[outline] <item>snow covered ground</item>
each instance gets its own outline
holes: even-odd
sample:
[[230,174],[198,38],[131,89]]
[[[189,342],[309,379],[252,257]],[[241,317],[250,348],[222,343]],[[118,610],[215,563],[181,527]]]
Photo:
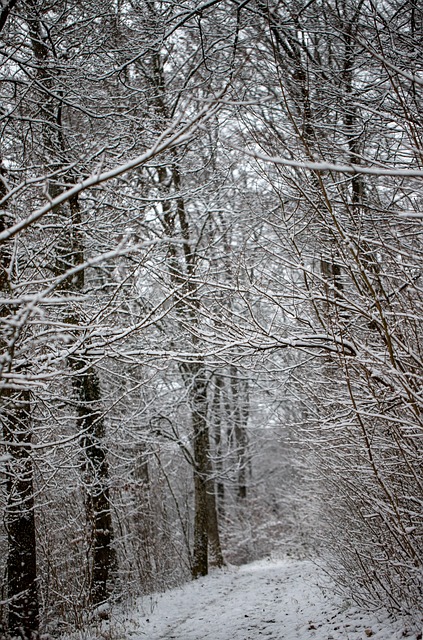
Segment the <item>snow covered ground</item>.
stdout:
[[[366,640],[370,638],[377,640],[421,640],[423,635],[410,632],[405,622],[392,622],[383,610],[375,614],[365,613],[334,595],[328,578],[323,571],[310,561],[285,558],[264,560],[239,567],[231,567],[214,571],[208,576],[164,593],[141,599],[136,607],[128,615],[112,611],[108,621],[100,621],[90,629],[69,635],[62,635],[63,640],[266,640]],[[46,634],[45,640],[53,637]]]
[[[257,640],[268,638],[279,640],[365,640],[370,637],[378,640],[417,639],[402,622],[391,623],[385,613],[367,614],[335,597],[330,590],[327,577],[311,562],[291,559],[269,560],[212,572],[209,576],[156,596],[151,600],[143,599],[137,611],[118,624],[117,638],[124,640]],[[106,635],[100,634],[92,637],[101,638]]]

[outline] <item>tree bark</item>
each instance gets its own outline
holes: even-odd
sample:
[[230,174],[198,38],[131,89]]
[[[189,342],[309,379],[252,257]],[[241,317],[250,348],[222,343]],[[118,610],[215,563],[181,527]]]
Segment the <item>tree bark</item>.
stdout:
[[[110,504],[109,469],[103,441],[105,436],[105,426],[102,411],[102,394],[98,375],[90,363],[77,356],[68,357],[68,362],[72,372],[72,385],[78,401],[77,414],[77,425],[80,435],[80,442],[83,459],[83,468],[86,492],[86,512],[93,552],[92,559],[92,569],[90,577],[90,600],[93,605],[98,605],[107,599],[113,579],[113,571],[116,567],[116,557],[113,547],[113,528]],[[82,218],[78,200],[76,198],[69,201],[71,224],[71,233],[67,246],[62,246],[62,252],[57,254],[57,263],[65,273],[68,268],[84,263],[84,248],[80,232]],[[84,289],[84,271],[82,268],[77,274],[65,282],[66,291],[82,293]],[[81,318],[71,313],[67,319],[70,323],[79,324]]]
[[195,505],[194,528],[194,539],[192,573],[193,578],[207,575],[209,566],[209,550],[215,566],[223,566],[224,562],[220,544],[214,482],[212,475],[212,467],[210,457],[210,447],[207,414],[208,405],[206,373],[203,362],[181,364],[185,383],[188,387],[190,400],[193,432],[194,476],[194,499]]
[[184,378],[189,386],[191,407],[193,435],[195,515],[194,520],[194,539],[192,573],[193,578],[208,575],[208,550],[209,536],[208,499],[207,494],[208,472],[209,439],[206,415],[207,404],[206,383],[202,367],[197,363],[191,363],[184,366]]
[[225,488],[222,477],[223,465],[222,457],[223,453],[222,448],[222,419],[221,419],[223,407],[222,406],[222,392],[224,389],[224,382],[223,377],[219,374],[215,374],[214,394],[212,408],[213,431],[215,444],[216,460],[215,464],[217,477],[216,486],[216,510],[219,517],[223,518],[225,514]]
[[8,622],[11,635],[27,640],[38,637],[39,619],[39,605],[37,589],[36,542],[34,508],[33,469],[31,453],[30,406],[30,395],[28,391],[21,391],[10,398],[10,406],[6,409],[9,415],[3,416],[3,430],[7,453],[10,457],[7,466],[7,502],[5,518],[8,542],[7,575],[8,601],[9,599]]
[[[13,636],[28,640],[38,637],[39,621],[39,605],[37,587],[36,541],[34,507],[33,468],[31,453],[31,442],[32,436],[30,410],[30,392],[25,389],[17,391],[2,387],[0,391],[3,437],[6,444],[6,453],[8,457],[6,468],[6,491],[7,499],[5,515],[8,548],[7,567],[8,618],[9,630]],[[6,244],[1,247],[0,256],[0,292],[10,296],[10,287],[9,278],[11,257]],[[1,374],[11,369],[12,363],[8,356],[7,324],[4,322],[0,339],[0,349],[3,355]],[[0,165],[0,197],[4,197],[7,192],[5,181],[5,170]],[[0,319],[5,321],[10,314],[5,304],[0,307]],[[4,210],[0,218],[0,232],[7,228]]]
[[231,365],[230,369],[232,398],[233,406],[232,412],[233,417],[235,441],[237,456],[237,495],[240,500],[245,500],[247,497],[247,488],[248,454],[248,434],[246,429],[248,418],[248,389],[245,382],[240,379],[238,371],[235,365]]
[[216,501],[216,497],[215,484],[213,478],[209,476],[206,486],[207,496],[208,522],[209,552],[209,564],[220,568],[225,564],[221,547],[220,540],[219,530],[218,511]]
[[[114,558],[112,546],[113,534],[108,481],[109,474],[105,451],[102,442],[105,430],[101,409],[101,391],[98,377],[91,365],[76,355],[68,358],[68,363],[72,373],[72,385],[78,401],[77,416],[86,486],[86,506],[87,520],[93,549],[92,568],[90,575],[90,597],[92,604],[96,605],[107,599],[108,589]],[[54,76],[48,70],[49,57],[55,61],[54,47],[50,50],[42,33],[41,24],[36,3],[32,0],[29,4],[30,11],[27,17],[34,56],[38,66],[37,71],[40,87],[47,90],[41,93],[43,118],[43,139],[46,156],[57,169],[63,165],[68,152],[62,118],[62,105],[59,99],[51,95],[54,89]],[[76,194],[69,202],[54,209],[59,229],[55,247],[55,261],[53,269],[56,276],[65,276],[68,270],[83,264],[85,257],[84,245],[81,235],[82,215],[79,201]],[[83,293],[85,284],[84,268],[61,282],[62,293]],[[65,321],[78,327],[81,321],[79,314],[70,312]],[[61,188],[56,182],[50,182],[49,191],[52,198],[60,194]]]
[[[208,406],[205,363],[201,361],[180,364],[180,370],[190,401],[193,434],[194,484],[194,538],[192,566],[191,570],[193,578],[207,575],[209,562],[209,546],[216,565],[223,566],[223,558],[220,545],[215,492],[210,455],[209,431],[207,418]],[[194,281],[197,261],[196,251],[193,247],[190,224],[185,199],[182,195],[181,176],[176,154],[169,170],[165,165],[157,169],[159,182],[164,189],[177,194],[175,206],[171,199],[162,201],[163,228],[170,241],[168,260],[170,278],[178,290],[177,314],[181,321],[181,328],[186,331],[185,321],[195,328],[198,322],[199,301],[197,297],[197,286]],[[155,91],[154,106],[158,116],[164,123],[168,118],[168,110],[165,99],[166,95],[166,85],[161,54],[153,54],[151,83]],[[182,248],[180,254],[172,240],[179,234],[182,241]],[[195,349],[197,339],[195,335],[190,338]]]
[[107,600],[112,577],[112,571],[115,565],[115,556],[112,545],[113,539],[113,529],[110,505],[109,472],[108,465],[103,443],[105,432],[104,420],[101,410],[101,391],[98,376],[92,367],[85,368],[84,362],[76,357],[68,360],[75,374],[72,379],[73,387],[78,399],[78,428],[80,435],[80,443],[83,456],[83,471],[85,484],[87,521],[90,531],[90,539],[92,546],[92,568],[90,580],[90,599],[93,605],[97,605]]

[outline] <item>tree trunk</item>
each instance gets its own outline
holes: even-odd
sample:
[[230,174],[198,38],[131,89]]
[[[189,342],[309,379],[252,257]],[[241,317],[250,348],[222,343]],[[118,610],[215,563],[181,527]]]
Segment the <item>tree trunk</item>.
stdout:
[[[87,523],[90,530],[93,549],[92,566],[90,577],[90,599],[95,606],[107,598],[113,555],[112,546],[112,526],[108,482],[108,466],[102,442],[104,435],[104,423],[100,409],[101,391],[97,375],[91,366],[77,356],[68,357],[68,363],[73,373],[72,384],[78,400],[77,423],[81,434],[80,441],[84,460],[83,464],[86,484],[86,503]],[[61,114],[62,104],[54,94],[54,74],[50,73],[56,62],[54,48],[50,49],[43,35],[37,3],[31,0],[27,17],[34,56],[38,66],[37,72],[43,116],[43,142],[47,161],[56,169],[63,165],[68,152]],[[53,269],[56,276],[64,276],[71,269],[84,263],[84,245],[81,235],[82,216],[78,196],[73,196],[67,204],[56,207],[53,211],[58,230],[55,247],[55,263]],[[77,273],[61,282],[62,293],[81,294],[84,290],[84,271],[82,267]],[[49,185],[49,195],[53,198],[60,194],[62,187],[53,181]],[[80,322],[79,313],[67,313],[66,322],[78,326]]]
[[217,566],[223,566],[224,562],[219,537],[215,492],[210,455],[209,433],[207,415],[207,409],[208,405],[205,368],[202,362],[183,364],[183,377],[189,389],[192,419],[193,435],[194,470],[194,494],[195,506],[194,529],[194,542],[192,572],[193,579],[207,574],[209,565],[209,545],[213,563]]
[[247,497],[247,473],[249,464],[248,453],[248,434],[246,429],[247,425],[249,411],[248,406],[248,390],[247,383],[242,381],[239,376],[238,371],[235,365],[230,366],[233,409],[234,432],[237,454],[237,464],[238,468],[237,479],[237,495],[240,500],[245,500]]
[[139,542],[136,552],[138,556],[137,563],[140,568],[140,577],[148,589],[153,587],[156,570],[155,559],[155,551],[162,552],[160,545],[160,534],[155,524],[154,512],[151,495],[151,486],[147,450],[146,446],[142,443],[138,443],[136,451],[134,465],[134,479],[136,483],[135,494],[136,503],[133,518],[133,523],[136,533],[136,537]]
[[[94,606],[107,600],[113,578],[113,571],[116,567],[116,558],[113,546],[113,533],[109,486],[109,470],[103,442],[105,435],[105,427],[102,412],[102,395],[98,375],[91,365],[76,355],[67,359],[73,373],[72,384],[78,400],[77,421],[83,458],[83,465],[86,487],[86,509],[87,519],[93,551],[90,581],[90,600]],[[64,242],[60,252],[58,252],[56,264],[65,271],[69,268],[84,263],[84,248],[80,232],[82,220],[78,199],[74,198],[69,201],[71,226],[71,234]],[[84,270],[82,269],[75,275],[65,282],[66,291],[82,293],[84,289]],[[67,320],[78,326],[80,319],[76,314],[70,314]]]
[[220,518],[224,517],[225,513],[225,488],[222,477],[223,468],[222,433],[222,392],[224,389],[224,381],[222,376],[216,373],[215,378],[214,395],[212,409],[213,428],[215,445],[216,459],[216,472],[217,476],[216,489],[216,505],[217,513]]
[[218,523],[218,511],[216,501],[215,484],[213,478],[209,476],[206,486],[207,496],[208,524],[209,550],[209,555],[210,557],[209,564],[220,568],[225,564],[221,547]]
[[[209,543],[215,564],[223,566],[223,558],[220,545],[215,493],[210,456],[209,433],[207,415],[208,405],[206,383],[206,371],[204,362],[199,361],[180,365],[180,370],[190,399],[193,435],[194,481],[194,504],[195,502],[193,560],[191,569],[193,578],[207,575],[209,560]],[[162,205],[164,231],[171,241],[177,234],[177,225],[182,243],[182,250],[179,256],[175,243],[170,242],[168,260],[170,278],[179,291],[176,295],[178,299],[177,311],[184,332],[186,319],[193,328],[197,324],[199,304],[197,297],[197,286],[194,282],[196,266],[196,257],[192,242],[190,226],[185,200],[181,193],[181,177],[175,152],[173,152],[175,161],[168,172],[167,166],[157,168],[159,183],[167,190],[173,189],[177,195],[175,208],[172,204],[172,200],[163,200]],[[163,69],[163,62],[159,53],[153,56],[152,84],[156,92],[154,102],[157,113],[165,122],[168,116],[165,98],[166,86]],[[195,348],[197,340],[193,334],[192,343]]]
[[29,391],[21,391],[10,398],[10,405],[7,409],[8,415],[3,416],[3,430],[7,453],[10,457],[7,464],[7,502],[5,518],[8,542],[7,581],[9,605],[8,618],[10,633],[14,636],[27,640],[38,637],[39,619],[39,606],[37,588],[36,543],[34,509],[33,470],[31,454],[30,405]]
[[74,389],[78,398],[78,427],[80,435],[80,442],[83,455],[83,467],[86,495],[86,503],[87,523],[90,529],[90,538],[92,545],[92,568],[90,580],[90,601],[95,605],[102,603],[108,598],[113,569],[115,565],[115,555],[112,547],[113,531],[110,504],[109,479],[109,470],[103,443],[105,432],[104,420],[101,411],[101,391],[97,374],[91,366],[86,370],[83,361],[71,358],[70,363],[75,373],[72,379]]
[[[194,579],[208,574],[208,548],[209,528],[207,486],[208,476],[209,437],[206,416],[207,400],[204,373],[201,366],[197,365],[185,366],[185,373],[187,381],[190,386],[190,392],[193,434],[194,472],[195,513],[194,524],[194,541],[192,575]],[[188,369],[191,374],[191,381],[187,375]]]
[[[12,635],[26,640],[38,637],[39,621],[39,605],[37,587],[36,545],[33,480],[33,467],[31,453],[31,440],[30,395],[28,390],[16,391],[1,387],[0,392],[3,433],[8,459],[6,467],[6,494],[7,498],[5,516],[8,548],[7,567],[8,617],[9,629]],[[10,296],[9,270],[11,257],[7,243],[1,247],[0,258],[0,292]],[[12,363],[8,358],[7,326],[5,322],[0,339],[0,351],[4,354],[1,372],[10,371]],[[0,197],[4,197],[7,193],[6,185],[2,178],[6,172],[0,165]],[[4,321],[9,315],[8,306],[4,305],[0,309],[0,319]],[[4,210],[0,218],[0,232],[7,228]]]

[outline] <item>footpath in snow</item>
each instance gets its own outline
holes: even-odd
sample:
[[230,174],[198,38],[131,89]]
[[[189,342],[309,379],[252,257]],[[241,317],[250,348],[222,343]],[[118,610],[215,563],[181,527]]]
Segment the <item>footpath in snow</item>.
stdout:
[[281,560],[266,560],[239,567],[232,567],[214,572],[209,576],[156,596],[150,605],[144,600],[130,622],[126,621],[123,638],[130,640],[259,640],[264,637],[278,640],[365,640],[370,637],[376,640],[417,640],[418,636],[410,632],[405,625],[398,622],[392,623],[385,613],[367,614],[335,597],[329,588],[327,577],[312,562],[285,559]]

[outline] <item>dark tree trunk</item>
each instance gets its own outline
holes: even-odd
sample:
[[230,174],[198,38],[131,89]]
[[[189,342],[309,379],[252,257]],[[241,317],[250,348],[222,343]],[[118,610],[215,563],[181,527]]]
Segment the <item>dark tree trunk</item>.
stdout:
[[[194,500],[195,504],[194,527],[194,545],[191,571],[193,578],[207,575],[209,560],[209,543],[215,564],[224,565],[220,545],[214,485],[212,474],[207,413],[208,406],[206,382],[206,372],[204,363],[200,361],[181,365],[180,370],[190,397],[193,435],[194,481]],[[185,295],[178,300],[177,311],[183,326],[187,319],[193,328],[198,322],[197,311],[199,304],[197,297],[197,285],[192,281],[196,268],[196,257],[190,235],[190,226],[184,199],[181,195],[181,179],[176,154],[175,163],[169,171],[165,166],[158,168],[159,183],[167,189],[171,184],[177,194],[176,207],[172,207],[172,200],[164,200],[162,204],[164,231],[170,240],[175,236],[177,227],[182,239],[182,251],[179,256],[174,242],[169,244],[169,273],[172,281],[178,289],[182,288]],[[160,54],[155,54],[153,58],[152,84],[156,92],[154,103],[158,114],[165,122],[168,117],[165,96],[166,91],[162,60]],[[192,336],[193,345],[196,346],[196,337]]]
[[[75,355],[67,360],[73,373],[72,384],[78,400],[77,423],[80,434],[80,443],[82,451],[86,490],[86,511],[92,549],[92,570],[90,576],[90,599],[93,606],[104,602],[110,594],[116,560],[113,546],[113,534],[109,485],[109,469],[104,445],[105,429],[103,414],[102,396],[99,379],[95,370],[89,363]],[[64,238],[62,245],[58,247],[56,267],[65,274],[67,269],[84,264],[84,248],[81,236],[82,218],[78,198],[70,199],[68,217],[72,223],[70,237]],[[63,282],[64,291],[82,293],[84,289],[84,269]],[[67,321],[78,326],[80,319],[76,314],[70,314]]]
[[222,421],[221,416],[224,409],[222,405],[222,393],[224,389],[224,381],[222,376],[218,374],[215,377],[215,382],[213,403],[212,410],[213,427],[216,456],[216,470],[217,476],[216,489],[217,493],[216,500],[216,505],[217,513],[220,518],[224,517],[225,513],[225,487],[222,479],[223,465],[223,461],[222,457],[223,453],[222,448]]
[[218,515],[216,496],[215,489],[215,484],[213,478],[209,477],[206,487],[207,494],[208,516],[209,557],[209,564],[216,567],[222,567],[225,563],[223,557],[220,541]]
[[154,584],[156,571],[155,560],[156,551],[160,552],[161,531],[155,526],[154,509],[153,500],[151,494],[151,488],[149,467],[147,449],[144,444],[138,443],[134,465],[134,479],[136,483],[135,494],[136,499],[135,508],[133,516],[133,524],[139,544],[136,552],[138,556],[137,563],[140,568],[140,574],[145,584],[149,587]]
[[[8,620],[9,630],[13,636],[26,639],[38,638],[39,620],[39,605],[37,587],[36,542],[34,509],[33,466],[31,454],[31,440],[32,436],[30,410],[30,395],[28,390],[16,391],[1,387],[0,392],[2,429],[8,457],[6,468],[6,492],[7,498],[5,516],[8,549],[7,566]],[[0,369],[0,378],[11,369],[12,361],[7,357],[8,325],[7,320],[11,313],[5,304],[0,309],[0,319],[3,325],[0,337],[0,350],[3,354],[3,359]],[[2,245],[0,252],[0,292],[10,296],[9,273],[11,254],[7,243]],[[7,192],[5,182],[1,179],[6,173],[0,164],[0,197],[4,197]],[[0,232],[7,228],[4,210],[0,216]]]
[[193,553],[192,578],[208,575],[208,515],[207,492],[205,479],[196,470],[194,478],[195,506],[194,531],[194,544]]
[[237,367],[232,364],[230,369],[231,377],[231,381],[233,409],[234,432],[237,451],[237,464],[238,468],[237,489],[237,495],[240,500],[245,500],[247,497],[247,475],[249,463],[248,446],[248,437],[247,426],[249,410],[248,405],[248,383],[240,379]]
[[92,545],[92,568],[90,582],[90,598],[93,605],[101,604],[108,598],[113,577],[112,573],[115,566],[115,555],[112,547],[113,531],[110,505],[109,472],[103,441],[105,434],[104,420],[101,410],[101,392],[97,373],[90,367],[84,370],[84,364],[82,360],[72,359],[71,365],[75,373],[72,379],[73,385],[78,398],[78,426],[80,434],[80,442],[83,455],[83,469],[86,492],[86,504],[87,522],[90,529],[90,538]]
[[206,416],[207,400],[205,382],[203,372],[198,365],[188,366],[187,369],[191,369],[192,379],[187,378],[191,385],[190,389],[193,433],[194,473],[195,510],[194,527],[194,541],[192,575],[194,579],[208,574],[208,554],[209,532],[207,487],[208,473],[209,440]]
[[6,23],[8,18],[11,11],[17,3],[17,0],[9,0],[7,1],[2,3],[2,8],[0,14],[0,32],[1,32]]
[[[84,469],[87,492],[86,497],[87,524],[90,529],[93,549],[92,568],[90,575],[90,596],[92,604],[96,605],[107,599],[108,585],[111,575],[113,551],[112,546],[112,528],[108,482],[108,467],[102,441],[104,437],[104,423],[100,409],[101,393],[98,377],[90,365],[76,356],[67,360],[73,374],[72,384],[78,399],[77,421],[81,434],[81,446],[84,459]],[[50,73],[56,62],[54,50],[43,37],[40,12],[35,0],[31,0],[27,17],[34,56],[38,66],[37,71],[43,117],[43,141],[47,158],[55,169],[62,166],[69,152],[62,124],[61,113],[62,105],[57,96],[60,92],[54,91],[54,74]],[[84,290],[84,245],[81,232],[82,218],[79,200],[76,195],[66,204],[53,209],[58,232],[55,242],[55,260],[53,269],[56,276],[63,276],[74,267],[81,266],[80,270],[61,282],[62,294],[82,294]],[[49,195],[53,198],[60,194],[62,187],[53,181],[49,185]],[[65,321],[78,327],[80,320],[78,313],[69,313]]]
[[194,578],[207,575],[209,563],[209,545],[214,564],[218,566],[223,566],[223,558],[220,543],[218,527],[214,482],[212,476],[212,467],[210,457],[210,449],[207,410],[208,403],[204,365],[200,362],[184,365],[184,378],[189,386],[192,416],[193,436],[194,471],[195,516],[194,521],[194,542],[192,572]]
[[9,606],[8,614],[9,628],[11,635],[27,640],[38,637],[39,617],[39,606],[37,588],[36,545],[34,509],[33,470],[31,453],[30,406],[28,391],[23,391],[10,398],[10,404],[7,408],[7,415],[3,417],[3,427],[6,450],[10,457],[7,464],[7,502],[5,518],[8,542],[7,579]]

